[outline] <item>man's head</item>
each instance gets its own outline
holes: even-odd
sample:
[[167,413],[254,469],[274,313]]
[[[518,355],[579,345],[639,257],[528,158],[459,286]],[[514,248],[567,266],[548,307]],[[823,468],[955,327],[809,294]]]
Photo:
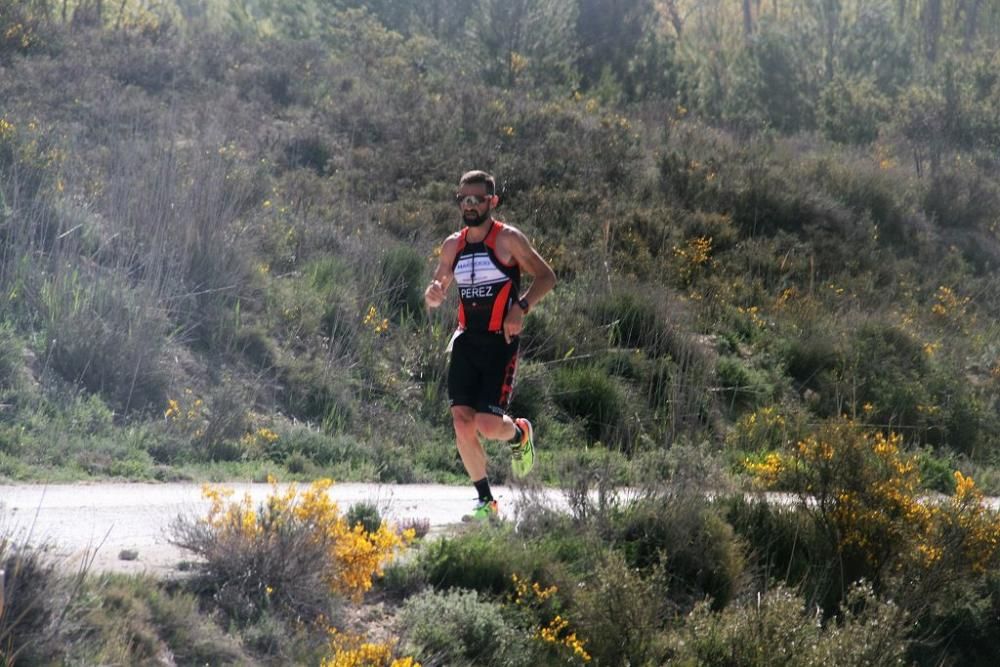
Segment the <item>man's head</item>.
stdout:
[[461,211],[464,223],[469,226],[478,226],[489,220],[491,210],[498,204],[498,198],[495,193],[495,180],[492,175],[482,171],[475,170],[467,172],[460,178],[458,190],[456,194],[456,201]]

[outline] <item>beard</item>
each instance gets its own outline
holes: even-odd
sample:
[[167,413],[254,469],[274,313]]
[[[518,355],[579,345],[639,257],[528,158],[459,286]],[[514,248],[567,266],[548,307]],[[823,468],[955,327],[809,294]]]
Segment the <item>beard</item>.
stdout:
[[474,211],[468,211],[463,213],[463,221],[466,226],[473,227],[478,227],[490,219],[490,212],[488,211],[481,215],[479,215]]

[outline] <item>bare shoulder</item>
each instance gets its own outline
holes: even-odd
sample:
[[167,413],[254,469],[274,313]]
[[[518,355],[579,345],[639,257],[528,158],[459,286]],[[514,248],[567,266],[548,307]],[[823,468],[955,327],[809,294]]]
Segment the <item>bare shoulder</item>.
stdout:
[[458,245],[461,236],[461,232],[455,232],[447,237],[444,241],[441,247],[443,252],[454,252]]
[[530,244],[525,234],[518,228],[508,223],[505,223],[498,235],[498,240],[505,245],[511,246],[518,245]]

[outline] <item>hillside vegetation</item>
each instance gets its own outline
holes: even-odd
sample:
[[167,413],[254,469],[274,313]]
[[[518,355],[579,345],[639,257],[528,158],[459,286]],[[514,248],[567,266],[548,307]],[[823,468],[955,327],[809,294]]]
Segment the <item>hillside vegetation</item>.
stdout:
[[[472,14],[442,0],[417,10],[406,3],[213,5],[219,16],[179,3],[170,11],[82,2],[64,16],[56,3],[7,3],[2,21],[3,327],[4,427],[1,468],[8,477],[44,477],[57,468],[72,474],[147,476],[189,463],[251,461],[300,473],[315,465],[348,476],[404,481],[461,473],[452,450],[442,381],[453,311],[427,317],[420,298],[441,239],[460,224],[449,196],[466,167],[488,168],[501,180],[503,217],[525,230],[560,275],[560,288],[530,317],[516,410],[539,421],[551,464],[596,442],[630,460],[681,442],[736,443],[737,450],[762,451],[839,416],[904,434],[908,446],[971,466],[992,462],[997,450],[1000,347],[995,318],[1000,292],[994,269],[1000,257],[996,35],[978,23],[928,27],[895,6],[865,3],[752,14],[748,31],[721,7],[558,1],[488,4]],[[786,432],[766,443],[739,425],[762,409],[781,416]]]
[[[1000,114],[1000,6],[973,0],[827,0],[805,3],[656,0],[447,0],[138,2],[0,0],[0,479],[318,477],[406,482],[462,479],[445,398],[446,345],[454,327],[453,307],[426,314],[422,296],[441,241],[461,224],[451,198],[461,172],[480,167],[498,176],[501,217],[523,229],[560,277],[556,290],[528,316],[514,412],[532,418],[540,438],[539,480],[582,489],[597,481],[650,487],[654,503],[553,519],[554,543],[540,527],[523,567],[560,563],[531,575],[564,591],[591,567],[632,588],[621,604],[671,588],[670,604],[640,611],[631,663],[773,664],[762,633],[755,654],[724,662],[726,640],[763,607],[746,597],[780,579],[766,606],[809,639],[816,665],[838,644],[800,610],[820,607],[849,644],[891,616],[894,640],[856,665],[908,660],[994,661],[997,527],[978,494],[1000,490]],[[797,491],[828,500],[817,513],[694,499],[705,489],[735,487]],[[589,591],[562,600],[591,633],[611,633]],[[483,563],[494,584],[451,582],[490,595],[515,594],[503,565]],[[426,599],[406,613],[433,615],[483,601]],[[471,557],[461,538],[439,547],[428,568]],[[623,664],[612,634],[604,634],[601,664]],[[504,482],[509,466],[498,446],[489,475]],[[930,490],[951,498],[933,509],[915,500]],[[402,576],[445,589],[446,576]],[[512,536],[477,538],[502,551]],[[696,535],[675,558],[678,535]]]

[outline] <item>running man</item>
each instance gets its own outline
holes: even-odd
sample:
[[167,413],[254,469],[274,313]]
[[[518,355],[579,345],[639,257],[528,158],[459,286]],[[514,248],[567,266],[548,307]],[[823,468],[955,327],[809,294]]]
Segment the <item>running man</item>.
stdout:
[[[431,310],[440,306],[452,281],[457,282],[459,290],[458,328],[452,339],[448,381],[448,391],[458,451],[479,497],[471,519],[484,520],[497,515],[499,509],[488,485],[486,455],[480,437],[509,442],[512,450],[512,471],[517,478],[527,475],[534,465],[534,442],[532,425],[527,419],[508,416],[507,410],[514,386],[520,336],[525,315],[555,286],[555,274],[533,247],[521,231],[494,218],[492,212],[499,202],[493,177],[482,171],[469,171],[461,177],[456,199],[465,227],[444,241],[433,279],[425,291],[425,302]],[[521,294],[521,272],[533,277],[530,289]]]

